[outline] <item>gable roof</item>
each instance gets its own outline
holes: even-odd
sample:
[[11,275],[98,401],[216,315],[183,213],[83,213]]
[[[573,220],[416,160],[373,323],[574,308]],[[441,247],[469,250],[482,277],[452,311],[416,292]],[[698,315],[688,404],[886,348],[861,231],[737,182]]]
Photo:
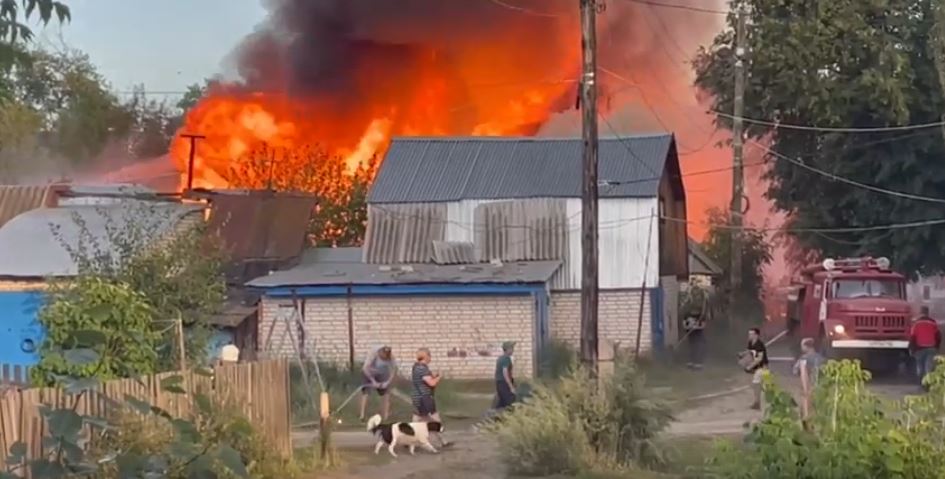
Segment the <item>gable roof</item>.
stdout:
[[[402,137],[393,139],[368,196],[368,203],[446,202],[467,199],[500,199],[550,197],[576,198],[581,196],[582,149],[584,144],[580,138],[439,137],[433,138]],[[600,198],[637,197],[656,197],[667,158],[676,155],[675,141],[671,133],[615,138],[601,138],[599,142],[599,160]]]
[[699,243],[689,237],[688,242],[689,256],[688,261],[690,275],[701,275],[718,276],[722,275],[725,270],[709,257]]

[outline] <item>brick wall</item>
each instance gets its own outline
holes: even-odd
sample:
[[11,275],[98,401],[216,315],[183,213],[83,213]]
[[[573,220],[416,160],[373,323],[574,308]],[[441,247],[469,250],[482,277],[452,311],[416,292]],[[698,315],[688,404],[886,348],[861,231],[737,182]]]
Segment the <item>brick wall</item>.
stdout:
[[[637,324],[639,317],[640,291],[610,291],[602,290],[599,294],[598,319],[599,323],[599,339],[605,339],[620,344],[620,348],[634,348],[636,343]],[[580,292],[551,292],[550,331],[552,336],[570,343],[577,350],[580,346]],[[652,347],[650,297],[648,292],[644,298],[643,323],[641,333],[641,351],[650,351]]]
[[[510,340],[519,342],[516,348],[516,376],[532,377],[534,317],[532,296],[365,296],[352,298],[355,352],[355,361],[362,362],[371,348],[383,344],[390,345],[399,361],[402,372],[408,373],[417,347],[428,347],[433,355],[432,368],[450,377],[463,378],[492,378],[496,359],[501,352],[501,343]],[[305,300],[305,344],[310,355],[316,348],[320,359],[345,365],[349,362],[348,320],[347,299],[343,297],[319,297]],[[266,339],[274,319],[283,315],[292,317],[292,300],[262,298],[258,341],[260,349],[266,350]],[[291,356],[296,353],[283,322],[277,321],[268,353],[277,356]],[[294,328],[295,341],[299,340],[299,333]]]

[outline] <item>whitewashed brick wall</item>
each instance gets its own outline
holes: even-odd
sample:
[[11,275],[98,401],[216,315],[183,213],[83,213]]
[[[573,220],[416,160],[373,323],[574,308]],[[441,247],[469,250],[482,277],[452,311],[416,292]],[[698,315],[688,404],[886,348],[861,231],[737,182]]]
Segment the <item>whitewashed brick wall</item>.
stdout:
[[[641,297],[640,291],[610,291],[602,290],[599,294],[598,316],[599,338],[606,339],[619,344],[621,348],[636,348],[637,323],[639,318]],[[580,346],[580,292],[551,292],[550,331],[552,336],[570,343],[577,350]],[[643,302],[643,322],[641,332],[641,352],[649,352],[652,348],[650,296],[648,291]]]
[[[450,377],[463,378],[492,378],[496,359],[501,352],[501,342],[517,340],[515,359],[516,375],[523,378],[533,376],[534,301],[530,296],[386,296],[356,297],[352,299],[355,352],[355,361],[362,362],[371,348],[383,344],[391,346],[404,374],[409,372],[416,350],[421,347],[429,348],[433,356],[432,369]],[[343,297],[319,297],[305,300],[305,330],[309,354],[316,346],[319,359],[345,365],[349,362],[348,320],[347,299]],[[259,347],[264,350],[270,325],[279,314],[292,315],[292,300],[263,298],[259,328]],[[276,356],[292,356],[296,352],[280,320],[274,329],[271,347],[267,353]]]

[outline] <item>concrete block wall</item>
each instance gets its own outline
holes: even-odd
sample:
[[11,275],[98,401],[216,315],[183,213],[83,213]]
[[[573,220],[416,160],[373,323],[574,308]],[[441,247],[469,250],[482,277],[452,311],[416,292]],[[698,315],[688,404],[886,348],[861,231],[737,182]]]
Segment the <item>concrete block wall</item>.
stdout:
[[[606,339],[619,344],[621,348],[635,348],[636,343],[637,325],[640,311],[641,295],[639,290],[624,290],[616,291],[601,290],[599,294],[598,319],[599,323],[599,339]],[[553,337],[563,340],[572,345],[577,351],[580,347],[580,292],[575,291],[551,292],[550,323],[550,332]],[[648,291],[643,300],[643,322],[641,332],[641,352],[648,352],[652,350],[650,295]]]
[[[515,360],[516,376],[524,378],[533,376],[534,301],[531,296],[463,296],[356,296],[351,299],[353,318],[355,361],[362,362],[371,348],[384,344],[391,346],[403,374],[409,375],[417,348],[428,347],[433,355],[431,368],[449,377],[472,379],[487,379],[493,377],[496,358],[501,354],[501,342],[517,341]],[[314,297],[305,300],[304,308],[306,347],[310,355],[316,348],[319,359],[347,365],[349,360],[348,301],[346,297]],[[266,349],[266,337],[274,320],[282,315],[292,315],[292,300],[262,298],[259,331],[259,348]],[[293,356],[295,352],[283,321],[277,321],[268,354],[276,356]],[[297,342],[299,335],[293,330]]]

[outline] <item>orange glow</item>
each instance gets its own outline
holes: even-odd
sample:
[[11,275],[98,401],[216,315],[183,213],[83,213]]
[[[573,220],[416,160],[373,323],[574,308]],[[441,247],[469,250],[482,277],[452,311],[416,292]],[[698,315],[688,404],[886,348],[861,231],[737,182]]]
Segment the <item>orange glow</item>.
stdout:
[[[471,37],[465,44],[451,45],[449,59],[435,48],[403,47],[394,52],[402,62],[392,66],[389,58],[376,58],[359,65],[350,91],[360,92],[355,101],[342,101],[330,93],[290,94],[255,91],[242,85],[223,85],[215,88],[188,112],[180,132],[207,136],[198,142],[194,165],[194,187],[236,188],[269,183],[270,168],[245,168],[249,164],[257,164],[261,148],[280,157],[312,146],[326,151],[331,161],[341,161],[349,173],[370,163],[373,158],[382,158],[392,136],[533,135],[566,98],[573,104],[576,70],[580,60],[579,43],[563,41],[578,34],[576,21],[556,23],[562,42],[549,42],[553,57],[515,50],[515,31],[506,36],[493,35],[490,43]],[[182,186],[186,181],[190,142],[180,136],[173,141],[170,155],[181,174]],[[549,78],[536,83],[536,75]]]

